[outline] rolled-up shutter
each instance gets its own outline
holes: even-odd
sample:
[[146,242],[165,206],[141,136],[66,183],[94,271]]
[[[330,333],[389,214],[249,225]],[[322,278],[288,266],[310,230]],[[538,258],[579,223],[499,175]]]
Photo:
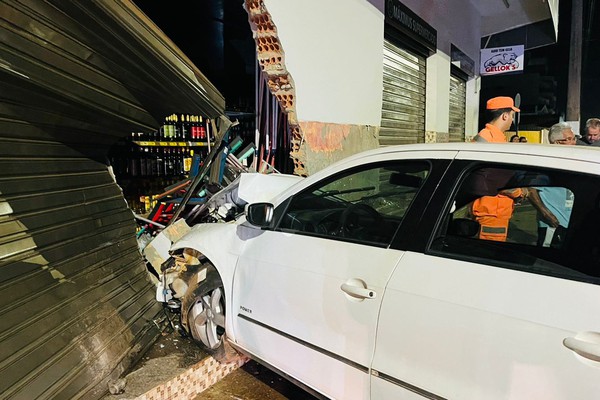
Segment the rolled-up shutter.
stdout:
[[7,0],[0,2],[0,322],[0,399],[97,399],[107,392],[107,382],[126,371],[160,334],[160,319],[164,318],[135,238],[135,219],[106,163],[107,149],[121,136],[158,127],[157,121],[175,109],[185,113],[197,112],[214,117],[223,113],[224,99],[178,49],[129,1],[89,1],[67,0],[26,1]]
[[449,117],[449,142],[465,142],[465,118],[466,96],[466,81],[452,75],[450,77],[450,94]]
[[423,143],[425,136],[425,99],[426,77],[426,62],[425,58],[401,48],[386,39],[384,43],[383,76],[383,94],[382,115],[379,142],[381,146],[415,143]]

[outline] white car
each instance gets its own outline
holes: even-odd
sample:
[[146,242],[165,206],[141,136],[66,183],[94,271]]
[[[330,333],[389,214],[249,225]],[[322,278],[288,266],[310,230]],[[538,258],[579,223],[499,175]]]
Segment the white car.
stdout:
[[[578,146],[559,146],[464,143],[390,146],[352,156],[292,185],[268,203],[248,204],[246,212],[231,223],[199,224],[170,248],[180,265],[178,278],[186,283],[175,294],[181,301],[182,322],[194,338],[213,351],[221,349],[225,341],[322,397],[341,399],[598,399],[600,387],[600,151]],[[472,216],[473,201],[514,187],[531,192],[558,191],[561,197],[556,207],[569,210],[554,238],[546,242],[539,236],[545,222],[527,197],[517,197],[505,240],[480,240],[480,225]]]

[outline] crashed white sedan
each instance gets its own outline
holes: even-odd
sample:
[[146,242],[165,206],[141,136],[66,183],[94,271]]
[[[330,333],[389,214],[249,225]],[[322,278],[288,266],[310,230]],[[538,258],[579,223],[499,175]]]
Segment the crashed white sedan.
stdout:
[[[384,148],[352,156],[306,179],[279,179],[287,189],[269,200],[246,205],[246,211],[227,223],[198,224],[171,246],[171,259],[164,268],[164,283],[181,308],[182,324],[205,347],[217,352],[226,342],[321,396],[340,399],[597,399],[600,389],[600,151],[576,146],[464,144],[414,145]],[[501,241],[480,239],[480,223],[472,217],[473,202],[484,196],[493,197],[517,187],[523,192],[550,193],[545,205],[565,211],[550,240],[546,240],[547,222],[526,195],[515,199],[507,233]]]

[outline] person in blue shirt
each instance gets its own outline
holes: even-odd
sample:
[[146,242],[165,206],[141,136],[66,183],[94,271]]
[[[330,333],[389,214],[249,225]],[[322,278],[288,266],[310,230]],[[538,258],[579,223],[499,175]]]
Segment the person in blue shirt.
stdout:
[[[559,246],[563,239],[564,233],[568,226],[573,205],[573,194],[569,189],[562,187],[550,187],[537,187],[529,191],[529,199],[531,203],[538,211],[538,245],[544,247]],[[569,124],[563,122],[559,122],[551,127],[549,131],[548,137],[550,144],[569,145],[575,145],[576,138]]]

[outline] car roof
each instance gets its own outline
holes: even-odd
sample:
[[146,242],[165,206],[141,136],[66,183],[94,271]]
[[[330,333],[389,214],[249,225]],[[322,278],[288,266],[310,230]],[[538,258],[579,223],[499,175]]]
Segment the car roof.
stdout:
[[600,164],[600,147],[569,145],[528,144],[518,143],[466,143],[458,142],[456,143],[434,143],[414,144],[390,146],[380,148],[359,153],[346,159],[346,161],[355,160],[381,154],[385,154],[405,152],[438,151],[459,152],[458,158],[460,158],[460,152],[499,153],[525,155],[537,156],[584,161]]

